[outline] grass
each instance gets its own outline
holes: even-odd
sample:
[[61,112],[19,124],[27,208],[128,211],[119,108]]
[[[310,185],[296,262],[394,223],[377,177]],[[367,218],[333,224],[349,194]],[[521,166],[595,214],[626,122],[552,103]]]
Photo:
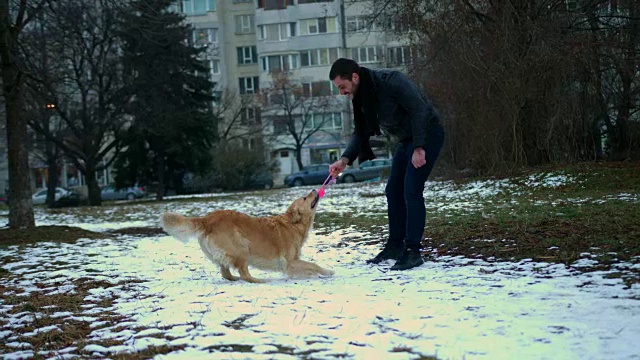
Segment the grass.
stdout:
[[[28,316],[32,319],[21,326],[12,326],[12,331],[16,337],[15,341],[29,344],[35,359],[49,358],[56,355],[57,351],[71,347],[77,347],[76,354],[92,355],[81,350],[87,345],[87,336],[93,331],[108,327],[116,326],[124,321],[131,321],[109,309],[114,303],[116,297],[93,301],[86,300],[91,289],[106,288],[123,285],[132,286],[140,282],[136,280],[130,280],[113,283],[85,278],[73,280],[74,291],[63,293],[51,292],[51,288],[69,284],[47,284],[48,289],[39,290],[26,294],[21,294],[22,290],[13,286],[0,285],[0,303],[7,305],[15,305],[6,312],[10,315]],[[160,354],[165,354],[183,348],[182,346],[172,346],[150,347],[134,354],[111,354],[113,359],[148,359]],[[83,314],[83,307],[91,304],[104,309],[94,316],[96,321],[105,322],[93,329],[88,321],[77,320],[87,316]],[[107,339],[103,340],[92,340],[91,343],[107,347],[124,344],[124,340]],[[16,350],[10,347],[4,342],[0,342],[0,353],[11,353]],[[68,316],[52,316],[62,312],[72,313]],[[7,325],[6,320],[2,319],[0,325]],[[35,332],[44,328],[49,330]]]
[[[502,191],[489,197],[473,196],[469,201],[474,205],[473,209],[440,210],[437,204],[446,203],[446,199],[426,199],[428,210],[423,244],[427,254],[461,256],[494,260],[505,260],[518,261],[524,259],[569,264],[580,258],[582,253],[589,253],[598,258],[599,265],[589,270],[608,269],[612,263],[623,261],[638,261],[640,256],[640,163],[591,163],[573,165],[561,168],[555,167],[538,168],[511,179]],[[362,239],[354,238],[349,241],[362,241],[366,244],[382,244],[386,236],[386,216],[368,217],[351,214],[324,213],[317,216],[317,227],[331,229],[352,226],[357,230],[380,234],[377,239]],[[560,187],[531,186],[530,181],[540,181],[559,174],[573,179]],[[466,179],[455,183],[461,189],[472,183],[484,182],[488,179]],[[640,282],[640,272],[636,271],[635,275],[624,279],[628,283]]]
[[[563,171],[568,175],[574,177],[575,181],[559,188],[537,187],[521,195],[504,193],[487,200],[482,206],[480,211],[470,214],[442,214],[427,218],[426,244],[440,253],[478,257],[516,260],[526,258],[566,263],[574,262],[583,252],[616,253],[616,258],[627,261],[640,254],[640,203],[637,199],[640,194],[640,166],[636,163],[618,164],[593,164],[569,167]],[[637,197],[635,202],[617,198],[622,193]]]
[[66,226],[39,226],[32,229],[20,229],[16,230],[10,229],[0,229],[0,246],[5,245],[16,245],[46,241],[57,242],[74,242],[81,238],[106,238],[106,235],[74,227]]

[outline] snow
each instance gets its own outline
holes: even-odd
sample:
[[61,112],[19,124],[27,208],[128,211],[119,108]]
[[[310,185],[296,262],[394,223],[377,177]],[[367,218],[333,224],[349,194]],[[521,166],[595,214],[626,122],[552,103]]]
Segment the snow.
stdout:
[[[227,358],[271,359],[328,358],[339,357],[401,359],[435,356],[440,359],[623,359],[640,357],[636,339],[640,333],[640,285],[628,285],[610,273],[637,270],[640,257],[629,263],[616,263],[610,271],[583,271],[598,265],[598,257],[586,252],[571,266],[525,259],[515,263],[447,256],[436,257],[417,268],[402,272],[389,272],[390,261],[374,267],[364,263],[380,249],[367,243],[385,236],[385,230],[364,230],[351,227],[315,227],[303,251],[303,258],[335,271],[335,276],[309,279],[288,279],[281,274],[251,270],[254,276],[271,280],[263,285],[226,281],[204,257],[195,241],[183,244],[168,236],[115,236],[105,239],[82,239],[72,244],[47,242],[0,248],[5,270],[20,277],[0,277],[0,286],[17,287],[16,296],[45,291],[49,294],[77,294],[74,281],[97,280],[113,285],[90,289],[79,312],[55,311],[50,317],[87,322],[91,331],[82,349],[67,348],[48,355],[61,358],[83,357],[100,358],[143,350],[153,346],[182,345],[186,348],[156,357],[162,359]],[[282,213],[293,199],[306,194],[310,187],[265,192],[194,197],[190,202],[167,202],[130,205],[126,222],[120,221],[122,207],[106,207],[91,214],[73,210],[51,212],[40,208],[36,211],[37,225],[68,225],[99,231],[138,226],[157,227],[160,213],[173,210],[192,217],[219,209],[233,209],[258,216]],[[503,191],[524,191],[507,180],[455,184],[451,182],[429,182],[425,194],[429,211],[465,210],[470,212],[479,209],[478,200]],[[386,217],[386,202],[383,183],[328,186],[318,211]],[[7,320],[0,333],[0,339],[15,352],[3,355],[7,360],[34,357],[32,346],[11,331],[29,326],[42,310],[8,314],[13,305],[0,302],[0,314]],[[527,186],[556,187],[574,179],[559,174],[526,178]],[[99,317],[103,310],[123,315],[121,323],[109,324]],[[61,330],[57,325],[33,329],[32,334]],[[615,198],[638,202],[638,195],[622,194]],[[92,304],[104,299],[116,299],[110,306],[102,307]],[[121,341],[121,345],[106,346],[108,338]]]

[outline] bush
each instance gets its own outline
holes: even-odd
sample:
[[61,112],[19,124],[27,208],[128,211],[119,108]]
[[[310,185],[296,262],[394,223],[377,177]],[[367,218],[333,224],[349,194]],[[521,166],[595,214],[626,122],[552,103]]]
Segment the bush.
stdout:
[[251,178],[261,173],[273,171],[274,163],[266,160],[262,149],[249,150],[233,145],[225,144],[217,147],[214,153],[213,172],[217,181],[217,185],[224,190],[239,190],[247,187]]

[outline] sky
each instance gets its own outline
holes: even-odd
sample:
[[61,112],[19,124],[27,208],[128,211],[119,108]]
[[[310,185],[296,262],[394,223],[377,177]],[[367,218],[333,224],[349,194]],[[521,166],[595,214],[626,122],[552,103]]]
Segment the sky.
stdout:
[[[640,269],[640,258],[618,263],[609,271],[585,271],[599,264],[596,251],[582,253],[579,260],[569,266],[526,260],[510,262],[446,256],[433,257],[421,267],[399,273],[388,270],[394,261],[368,266],[364,261],[377,253],[381,247],[369,244],[386,236],[386,227],[366,232],[351,226],[314,227],[303,250],[303,258],[335,271],[334,276],[308,279],[288,279],[282,274],[251,269],[253,276],[270,280],[265,284],[230,282],[221,277],[217,267],[206,260],[195,239],[185,245],[167,235],[147,236],[115,236],[105,239],[82,239],[73,244],[45,243],[0,248],[0,257],[12,259],[1,267],[21,277],[17,279],[0,278],[0,285],[19,287],[22,296],[38,290],[53,293],[74,292],[73,280],[89,278],[119,285],[90,290],[82,315],[60,312],[53,316],[87,321],[93,330],[80,354],[77,347],[57,350],[55,358],[71,358],[80,355],[101,359],[120,352],[129,353],[159,344],[186,345],[185,349],[156,357],[160,359],[296,359],[300,358],[323,359],[345,356],[358,359],[412,359],[430,355],[442,359],[640,359],[637,339],[640,332],[640,285],[627,286],[611,273]],[[175,211],[188,216],[198,216],[217,209],[235,209],[258,217],[282,213],[296,197],[303,196],[313,187],[301,187],[249,193],[231,199],[224,194],[163,203],[128,205],[126,217],[122,215],[122,207],[105,206],[95,212],[36,210],[37,225],[68,225],[98,231],[137,226],[156,227],[163,211]],[[529,178],[517,188],[509,181],[482,181],[459,186],[451,182],[428,182],[425,191],[428,211],[478,211],[478,200],[503,191],[518,192],[538,186],[556,187],[575,180],[560,173]],[[382,216],[386,213],[383,183],[361,183],[350,185],[331,185],[319,203],[318,213],[325,211]],[[0,302],[0,314],[10,320],[0,331],[0,339],[16,351],[2,356],[7,359],[29,358],[34,355],[28,344],[14,335],[14,330],[29,325],[38,313],[7,314],[13,305]],[[107,310],[121,315],[126,322],[104,327],[98,315]],[[124,340],[124,345],[106,347],[96,342],[107,339]],[[116,298],[109,308],[99,308],[96,300]],[[639,202],[637,195],[620,194],[617,198]],[[62,331],[58,328],[44,328],[37,331]]]

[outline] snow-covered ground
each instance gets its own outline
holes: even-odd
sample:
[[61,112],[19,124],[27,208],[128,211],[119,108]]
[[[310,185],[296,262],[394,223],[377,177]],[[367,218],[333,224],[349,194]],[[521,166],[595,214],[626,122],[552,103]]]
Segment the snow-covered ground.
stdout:
[[[613,359],[640,358],[640,285],[626,286],[620,278],[603,271],[582,272],[583,267],[596,264],[598,259],[585,252],[580,260],[570,266],[526,260],[518,262],[496,262],[458,257],[439,257],[407,272],[389,272],[390,262],[376,266],[365,265],[364,261],[380,249],[351,238],[378,240],[385,234],[364,232],[354,227],[315,228],[304,250],[304,258],[336,271],[334,277],[299,280],[286,279],[282,274],[252,270],[252,275],[272,280],[261,285],[225,281],[202,254],[195,240],[185,245],[167,236],[121,236],[98,240],[83,239],[73,244],[45,243],[0,248],[3,269],[16,276],[0,278],[0,285],[17,290],[15,296],[36,292],[61,293],[76,291],[74,283],[89,279],[118,285],[90,290],[81,316],[61,311],[54,316],[89,322],[92,330],[82,350],[75,346],[56,351],[53,355],[62,358],[79,356],[94,358],[109,357],[118,352],[130,353],[155,345],[186,345],[184,349],[157,358],[324,359],[345,356],[360,359],[409,359],[432,356],[442,359]],[[194,216],[218,209],[234,209],[258,216],[282,213],[293,199],[306,194],[310,187],[179,201],[104,208],[91,212],[37,210],[37,225],[69,225],[99,231],[135,226],[158,226],[159,215],[166,210]],[[448,182],[429,182],[425,193],[430,211],[453,209],[474,210],[478,200],[501,191],[521,191],[506,181],[470,183],[461,187]],[[317,211],[385,216],[384,184],[368,183],[329,188]],[[8,359],[34,357],[33,349],[14,332],[37,319],[39,311],[8,314],[14,305],[0,302],[0,315],[9,321],[0,331],[0,340],[16,351],[2,356]],[[555,174],[544,178],[530,178],[528,185],[554,187],[573,180]],[[97,314],[107,311],[123,315],[129,322],[104,326]],[[622,272],[639,267],[640,258],[630,263],[617,263],[611,271]],[[105,298],[117,300],[106,309],[94,304]],[[619,200],[639,201],[633,194],[620,194]],[[33,333],[63,331],[55,327],[35,329]],[[105,339],[115,339],[125,345],[103,346]],[[126,223],[121,213],[126,208]]]

